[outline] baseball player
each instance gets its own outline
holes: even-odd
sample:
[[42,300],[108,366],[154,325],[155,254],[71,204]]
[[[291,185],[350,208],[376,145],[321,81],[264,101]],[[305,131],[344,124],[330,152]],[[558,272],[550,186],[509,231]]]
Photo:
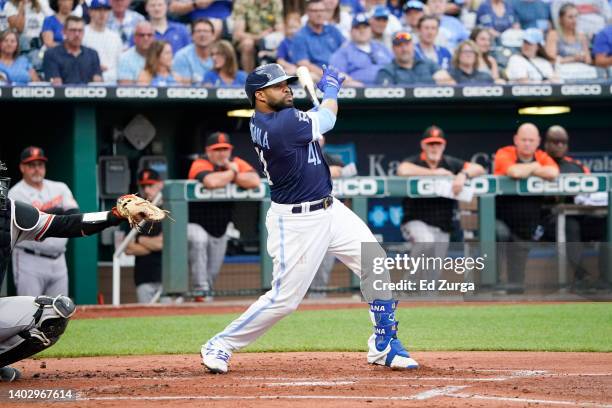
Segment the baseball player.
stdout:
[[[43,241],[23,241],[16,245],[12,255],[14,280],[18,295],[31,296],[46,295],[54,297],[58,295],[68,293],[68,272],[65,255],[68,238],[50,238]],[[47,158],[41,148],[32,146],[23,150],[19,167],[23,177],[8,191],[8,197],[14,201],[21,201],[29,204],[41,211],[50,214],[62,214],[66,215],[79,213],[78,206],[66,184],[45,179]]]
[[[30,296],[20,296],[0,298],[0,380],[9,382],[18,379],[21,375],[18,370],[8,365],[31,356],[53,345],[63,333],[70,317],[74,314],[75,305],[70,298],[60,295],[53,297],[41,295],[36,297]],[[47,214],[28,204],[7,198],[10,179],[1,176],[1,172],[6,170],[4,163],[0,162],[0,287],[3,281],[8,261],[15,246],[24,241],[41,241],[51,237],[71,238],[91,235],[111,226],[121,224],[124,216],[116,207],[110,211],[80,214],[62,215]],[[138,221],[143,218],[140,212],[124,215],[132,221]]]
[[293,108],[293,96],[288,84],[295,81],[296,77],[288,76],[279,64],[268,64],[259,67],[248,76],[245,86],[246,93],[255,110],[250,122],[251,138],[263,172],[269,183],[272,203],[265,220],[268,233],[267,249],[273,260],[273,277],[270,290],[249,307],[242,315],[203,345],[201,351],[203,365],[213,373],[227,373],[231,354],[253,342],[282,318],[295,310],[305,295],[326,252],[336,256],[361,278],[361,292],[369,305],[374,331],[368,341],[367,362],[394,368],[418,368],[418,363],[410,357],[398,338],[395,311],[397,304],[389,290],[374,290],[374,280],[389,283],[388,270],[375,275],[372,268],[361,268],[362,243],[373,243],[378,258],[386,255],[364,222],[338,200],[331,196],[332,186],[329,167],[323,159],[318,139],[334,127],[338,108],[337,96],[343,81],[337,70],[325,67],[318,87],[324,94],[320,108],[305,112]]

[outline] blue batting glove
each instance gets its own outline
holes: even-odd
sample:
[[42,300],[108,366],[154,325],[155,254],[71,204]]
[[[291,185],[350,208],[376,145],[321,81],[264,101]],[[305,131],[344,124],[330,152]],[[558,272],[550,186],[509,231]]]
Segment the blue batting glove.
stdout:
[[332,87],[339,91],[345,78],[335,67],[323,65],[323,75],[317,86],[321,91],[325,93],[327,87]]

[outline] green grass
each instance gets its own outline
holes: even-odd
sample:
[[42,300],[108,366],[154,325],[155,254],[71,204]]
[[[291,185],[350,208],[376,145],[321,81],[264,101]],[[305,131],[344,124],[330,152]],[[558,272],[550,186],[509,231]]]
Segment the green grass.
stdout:
[[[574,303],[573,304],[422,307],[399,310],[400,331],[399,337],[410,350],[492,350],[541,351],[587,351],[612,352],[612,303]],[[202,343],[222,329],[235,318],[236,314],[148,317],[76,320],[71,322],[65,334],[56,345],[40,355],[49,357],[60,357],[197,353]],[[301,351],[366,351],[366,338],[372,333],[366,307],[359,309],[297,312],[277,324],[265,335],[245,350],[253,352]]]

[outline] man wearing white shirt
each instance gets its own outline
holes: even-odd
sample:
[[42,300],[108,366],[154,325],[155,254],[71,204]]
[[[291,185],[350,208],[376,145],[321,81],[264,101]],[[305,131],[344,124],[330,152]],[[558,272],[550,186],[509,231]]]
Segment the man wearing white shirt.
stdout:
[[95,50],[99,55],[104,83],[115,83],[117,80],[117,64],[122,51],[123,46],[119,35],[106,27],[110,12],[110,5],[109,0],[92,0],[89,9],[89,14],[92,21],[85,28],[83,43],[82,44]]

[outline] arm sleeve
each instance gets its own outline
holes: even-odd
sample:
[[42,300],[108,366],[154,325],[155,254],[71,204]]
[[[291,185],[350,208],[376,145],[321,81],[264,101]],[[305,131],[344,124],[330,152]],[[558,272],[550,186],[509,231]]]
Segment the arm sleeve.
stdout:
[[513,56],[509,59],[506,71],[507,76],[510,81],[528,77],[527,69],[520,56]]
[[515,162],[511,156],[511,155],[501,149],[496,152],[494,162],[494,175],[500,175],[502,176],[507,175],[508,170]]
[[[203,179],[206,175],[214,170],[213,166],[209,161],[202,159],[198,159],[192,163],[191,167],[188,174],[188,179],[194,180],[195,179],[202,181],[199,176]],[[203,175],[200,173],[205,173]]]
[[318,130],[318,134],[314,136],[314,124],[313,127],[313,140],[318,140],[322,134],[324,134],[333,129],[336,121],[336,116],[329,109],[325,108],[321,108],[317,111],[313,111],[308,113],[311,117],[317,116]]
[[45,76],[46,80],[50,80],[53,78],[62,78],[59,70],[59,66],[56,60],[55,61],[54,53],[47,51],[44,56],[43,61],[43,69]]
[[111,226],[119,225],[124,219],[117,217],[110,211],[104,212],[67,215],[52,215],[50,219],[45,225],[45,229],[36,236],[36,241],[41,241],[48,237],[71,238],[87,236],[97,233]]
[[89,79],[92,80],[93,76],[97,75],[102,76],[102,73],[100,61],[97,51],[93,50],[91,50],[93,54],[92,53],[93,73],[92,78]]
[[536,160],[543,166],[548,166],[558,168],[557,164],[552,157],[543,151],[537,151],[536,154]]
[[235,157],[234,160],[238,166],[239,172],[242,173],[249,172],[253,172],[255,171],[253,167],[247,162],[241,158]]
[[609,55],[612,53],[612,51],[610,48],[610,44],[607,44],[606,39],[605,33],[605,29],[594,36],[593,42],[592,51],[594,55],[600,54]]
[[175,73],[184,78],[188,78],[192,81],[192,76],[186,55],[187,54],[180,52],[182,53],[177,53],[176,57],[173,63],[173,69]]

